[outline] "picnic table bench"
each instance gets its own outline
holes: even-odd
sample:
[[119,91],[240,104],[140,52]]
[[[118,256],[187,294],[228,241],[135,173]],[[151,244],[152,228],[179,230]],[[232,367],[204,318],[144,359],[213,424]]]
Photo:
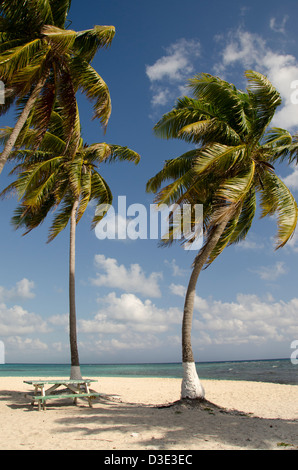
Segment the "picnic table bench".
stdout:
[[[50,399],[69,398],[73,398],[74,403],[77,404],[77,398],[86,398],[91,408],[92,404],[91,400],[102,394],[90,391],[89,386],[90,382],[96,382],[96,380],[86,379],[72,380],[74,379],[64,379],[58,380],[54,379],[52,380],[27,380],[23,382],[34,386],[34,390],[33,394],[26,394],[26,396],[30,396],[32,406],[36,401],[38,404],[38,409],[40,410],[42,404],[44,411],[46,408],[46,401]],[[63,386],[67,389],[60,394],[56,392],[57,389]],[[45,387],[48,385],[53,385],[46,390]]]

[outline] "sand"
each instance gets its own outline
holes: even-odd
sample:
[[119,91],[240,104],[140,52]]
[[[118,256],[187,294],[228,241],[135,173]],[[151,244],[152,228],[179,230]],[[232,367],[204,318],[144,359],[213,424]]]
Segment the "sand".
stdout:
[[37,406],[32,407],[29,399],[24,396],[26,392],[32,391],[31,386],[22,382],[27,378],[13,377],[1,377],[0,382],[0,421],[1,425],[0,450],[107,450],[116,452],[118,450],[173,450],[287,450],[298,450],[298,386],[251,382],[212,380],[202,381],[208,402],[200,406],[172,404],[179,400],[181,381],[176,379],[128,378],[97,378],[98,382],[92,385],[92,389],[105,394],[95,401],[91,409],[86,400],[79,400],[77,406],[73,405],[72,399],[48,402],[46,411],[38,411]]

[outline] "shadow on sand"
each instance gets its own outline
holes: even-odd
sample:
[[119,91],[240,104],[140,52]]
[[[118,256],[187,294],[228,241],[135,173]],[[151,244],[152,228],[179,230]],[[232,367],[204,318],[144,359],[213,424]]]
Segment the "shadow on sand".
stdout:
[[[102,449],[141,449],[146,450],[155,449],[159,450],[182,449],[194,450],[212,448],[214,442],[218,448],[227,449],[231,448],[252,449],[298,449],[298,420],[268,419],[258,417],[235,410],[228,410],[207,401],[181,400],[169,404],[149,405],[122,402],[119,397],[104,395],[95,401],[91,409],[85,401],[80,401],[78,406],[74,406],[71,400],[53,400],[47,403],[47,411],[37,411],[37,407],[32,407],[29,400],[24,397],[24,392],[14,392],[3,389],[0,393],[0,400],[9,401],[8,407],[35,413],[44,413],[44,422],[48,413],[56,411],[55,426],[49,430],[55,434],[59,433],[64,442],[67,443],[67,434],[72,432],[72,439],[85,441],[85,448],[88,449],[88,440],[97,440]],[[121,441],[125,440],[125,447],[116,447],[117,439]],[[57,412],[61,412],[61,418]]]

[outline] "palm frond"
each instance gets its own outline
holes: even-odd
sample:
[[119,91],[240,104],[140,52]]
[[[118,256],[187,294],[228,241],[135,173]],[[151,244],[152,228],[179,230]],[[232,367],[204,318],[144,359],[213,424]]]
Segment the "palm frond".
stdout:
[[248,132],[250,126],[244,109],[245,95],[237,90],[235,86],[217,77],[208,74],[202,73],[189,80],[189,86],[194,94],[195,98],[199,101],[202,100],[212,104],[217,109],[217,113],[225,120],[229,122],[231,126],[239,135]]
[[37,32],[40,25],[37,19],[38,12],[35,10],[32,15],[32,5],[36,10],[36,5],[33,5],[33,2],[29,2],[28,0],[2,0],[0,6],[0,13],[1,17],[5,19],[7,25],[10,25],[6,29],[11,37],[21,36],[25,36],[28,34],[28,30],[35,32]]
[[297,161],[298,151],[298,140],[297,135],[291,135],[287,130],[279,128],[273,128],[268,131],[264,137],[264,147],[269,147],[272,151],[272,161],[278,160],[282,161],[286,159],[290,163]]
[[53,241],[59,233],[65,229],[69,221],[74,203],[74,198],[72,194],[68,192],[65,196],[61,203],[58,211],[54,218],[49,230],[48,242]]
[[9,83],[9,84],[15,92],[20,98],[18,99],[22,100],[26,95],[29,99],[29,94],[32,88],[32,84],[36,83],[42,76],[48,76],[48,70],[47,61],[50,50],[50,46],[42,48],[39,53],[35,55],[27,66],[15,71]]
[[83,215],[89,203],[91,198],[92,186],[92,172],[90,168],[86,168],[85,171],[82,172],[80,184],[80,194],[79,205],[77,211],[76,219],[76,223],[78,223]]
[[177,101],[176,105],[170,112],[163,115],[163,116],[154,127],[154,131],[157,136],[168,139],[171,138],[183,138],[179,134],[182,128],[200,120],[212,119],[212,118],[216,117],[213,109],[208,103],[200,102],[186,96]]
[[[92,191],[91,198],[97,201],[97,206],[104,205],[108,208],[112,204],[113,198],[112,193],[110,188],[102,176],[96,172],[92,172]],[[97,223],[102,219],[105,214],[104,210],[100,212],[96,211],[92,221],[91,228],[94,229]]]
[[281,104],[281,98],[279,93],[266,76],[251,70],[247,70],[245,75],[249,82],[248,92],[253,103],[256,117],[254,128],[254,132],[258,140],[263,135],[264,131],[269,124],[273,117],[277,107]]
[[28,165],[28,169],[26,169],[26,165],[24,165],[25,169],[20,175],[18,179],[14,182],[14,186],[18,194],[19,200],[23,199],[25,203],[28,202],[28,205],[39,205],[40,200],[40,196],[45,189],[43,186],[44,181],[49,175],[51,176],[56,169],[60,167],[61,161],[61,157],[54,157],[41,162],[36,163],[32,165]]
[[50,2],[52,12],[53,20],[53,24],[58,27],[62,29],[65,25],[66,19],[67,19],[67,15],[70,9],[71,4],[71,0],[49,0]]
[[57,54],[65,53],[66,52],[70,52],[73,45],[75,41],[77,33],[75,31],[62,29],[52,25],[44,25],[41,31],[42,36],[46,37],[49,43],[53,48]]
[[211,141],[223,142],[228,143],[235,144],[239,144],[241,141],[239,134],[231,127],[224,121],[215,117],[210,119],[202,120],[189,124],[183,127],[178,133],[178,137],[190,143],[201,144],[203,145]]
[[188,191],[189,186],[193,183],[193,173],[191,169],[190,171],[186,173],[179,178],[175,179],[176,180],[164,187],[159,191],[155,197],[154,201],[158,206],[164,205],[168,205],[172,204],[179,203],[184,199],[186,199],[185,192]]
[[36,22],[36,26],[37,26],[39,30],[41,26],[45,24],[48,25],[52,25],[54,21],[51,7],[50,0],[31,0],[28,2],[28,9],[30,16],[34,17]]
[[3,23],[2,25],[3,18],[0,18],[0,54],[3,52],[14,49],[15,48],[24,44],[24,38],[22,38],[10,39],[8,35],[4,32],[3,31]]
[[225,201],[228,201],[232,203],[236,203],[245,199],[246,196],[252,185],[255,174],[255,165],[254,161],[251,161],[249,167],[239,172],[235,177],[229,178],[222,183],[216,193],[216,197]]
[[104,128],[106,128],[111,112],[111,101],[108,87],[101,77],[93,68],[90,64],[78,57],[74,57],[71,62],[70,66],[70,70],[75,90],[80,89],[86,95],[89,100],[94,102],[94,114],[93,119],[98,118],[102,124]]
[[260,202],[262,210],[261,217],[265,217],[267,215],[277,215],[277,220],[278,232],[276,237],[277,243],[276,249],[283,247],[293,235],[297,224],[298,211],[297,210],[297,204],[294,197],[287,187],[277,175],[268,172],[263,180],[264,187],[260,190],[261,198]]
[[79,32],[76,34],[76,38],[74,44],[74,49],[76,54],[85,58],[89,62],[91,62],[99,48],[107,47],[110,46],[112,41],[115,34],[115,30],[114,26],[101,26],[97,25],[92,29]]
[[146,192],[156,193],[160,188],[163,183],[168,180],[173,179],[179,178],[189,171],[193,166],[198,153],[198,149],[195,149],[185,153],[179,157],[172,159],[166,161],[162,170],[158,172],[155,176],[149,179],[146,185]]
[[34,228],[36,228],[43,223],[47,215],[53,207],[54,201],[52,200],[53,196],[49,195],[48,199],[43,203],[42,209],[37,210],[24,204],[20,204],[15,210],[11,221],[14,228],[16,229],[23,228],[26,230],[23,235],[30,233]]
[[135,163],[136,165],[139,163],[140,159],[140,155],[136,152],[135,151],[130,149],[130,148],[117,145],[109,144],[110,150],[110,154],[107,160],[104,160],[108,162],[123,161],[129,161]]
[[61,71],[59,79],[59,84],[57,98],[61,106],[60,111],[61,118],[63,119],[64,139],[66,143],[66,151],[72,143],[74,147],[73,152],[75,153],[79,138],[80,138],[80,125],[78,115],[78,110],[74,87],[71,79],[71,75],[67,67],[64,67]]
[[254,188],[252,188],[248,193],[246,198],[243,202],[241,209],[240,215],[234,229],[232,234],[229,240],[229,245],[240,242],[245,239],[248,232],[251,227],[256,211],[257,204],[256,195]]
[[[64,141],[56,135],[50,132],[46,132],[43,137],[42,141],[39,145],[39,150],[44,151],[46,150],[51,152],[51,154],[60,155],[64,155],[66,145]],[[37,131],[31,128],[25,127],[23,132],[21,132],[16,144],[16,148],[21,147],[26,148],[30,153],[34,149],[37,136]],[[12,132],[13,128],[7,127],[0,130],[0,143],[5,144]]]
[[[222,253],[226,246],[231,245],[231,240],[233,236],[239,221],[239,217],[241,210],[241,205],[239,205],[232,216],[230,217],[228,222],[220,238],[215,247],[210,254],[206,263],[205,269],[206,268],[211,265],[218,256]],[[226,209],[229,210],[229,205]]]
[[237,162],[245,157],[245,153],[246,147],[244,144],[236,146],[229,146],[216,143],[211,143],[210,145],[205,147],[201,149],[197,152],[197,157],[194,163],[193,167],[196,174],[199,175],[205,172],[212,171],[221,174],[231,169]]
[[20,70],[28,66],[30,62],[42,48],[43,44],[41,39],[37,38],[23,44],[12,49],[4,51],[0,54],[0,79],[4,81],[10,83],[15,73]]
[[40,95],[37,100],[32,114],[32,118],[29,123],[36,129],[35,148],[37,148],[41,142],[48,128],[54,106],[56,99],[56,88],[55,77],[49,76],[47,80]]

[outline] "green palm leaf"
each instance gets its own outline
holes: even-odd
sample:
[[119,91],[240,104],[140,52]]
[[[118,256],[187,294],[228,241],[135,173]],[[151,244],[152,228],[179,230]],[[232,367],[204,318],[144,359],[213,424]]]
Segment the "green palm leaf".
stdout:
[[[108,185],[104,179],[96,172],[92,174],[92,198],[97,201],[97,207],[100,205],[106,206],[108,208],[112,204],[113,198],[112,193]],[[92,221],[91,228],[94,229],[97,224],[105,215],[105,211],[95,211],[95,215]]]
[[153,177],[148,180],[146,187],[146,191],[156,193],[160,188],[163,183],[168,180],[173,179],[179,178],[189,171],[193,166],[198,153],[197,149],[185,153],[179,157],[166,161],[163,169],[159,172]]
[[63,54],[61,53],[67,52],[71,49],[75,41],[77,34],[75,31],[62,29],[55,26],[45,24],[41,30],[41,34],[46,37],[49,43],[58,54]]
[[51,9],[53,18],[53,22],[57,27],[62,28],[65,26],[66,18],[67,20],[67,15],[70,9],[71,4],[71,0],[50,0]]
[[58,235],[65,229],[69,222],[72,210],[74,203],[74,199],[72,193],[67,193],[60,204],[60,208],[54,218],[49,230],[48,242],[53,241],[56,237]]
[[53,19],[53,23],[47,23],[50,24],[54,24],[60,28],[61,28],[65,27],[65,23],[67,18],[67,15],[70,9],[71,4],[71,0],[49,0],[50,2],[52,13]]
[[81,177],[81,182],[80,195],[79,204],[77,212],[77,219],[76,217],[77,223],[78,223],[85,212],[89,203],[91,199],[92,185],[92,172],[90,168],[89,169],[84,166],[83,169]]
[[107,160],[107,162],[123,161],[129,161],[135,163],[136,165],[139,163],[140,159],[140,155],[136,152],[132,150],[127,147],[125,147],[117,145],[110,145],[110,154]]
[[8,50],[2,52],[0,56],[0,74],[2,81],[10,83],[14,75],[17,71],[26,67],[35,57],[42,48],[42,43],[41,39],[34,39],[29,42]]
[[169,139],[170,138],[183,137],[179,134],[182,128],[200,120],[212,119],[212,118],[216,117],[214,111],[210,105],[204,102],[198,102],[198,101],[188,97],[183,97],[178,100],[175,108],[170,112],[165,114],[161,119],[154,127],[155,134],[160,137]]
[[115,30],[114,26],[101,26],[97,25],[92,29],[84,31],[78,32],[74,43],[74,48],[78,56],[84,56],[86,61],[90,62],[93,60],[94,56],[99,48],[107,47],[110,46],[115,34]]
[[292,136],[287,130],[279,128],[273,128],[268,131],[264,137],[264,146],[274,147],[274,157],[272,160],[280,159],[281,161],[287,158],[288,162],[290,163],[297,160],[298,150],[298,140],[296,135]]
[[94,111],[93,119],[98,118],[104,127],[106,127],[111,113],[111,101],[108,87],[99,74],[84,60],[78,57],[74,57],[70,65],[70,70],[75,90],[79,89],[86,94],[87,98],[92,101],[95,102],[93,107]]
[[217,77],[205,73],[196,75],[193,79],[189,79],[189,86],[193,92],[197,100],[201,100],[214,103],[214,105],[223,120],[226,120],[237,133],[241,135],[249,130],[249,122],[243,108],[244,109],[245,95],[237,90],[235,86]]
[[204,144],[204,143],[212,141],[224,142],[239,143],[239,135],[229,126],[223,121],[219,119],[214,117],[189,124],[183,127],[178,133],[179,137],[187,142],[199,144],[200,143]]
[[224,181],[220,186],[216,194],[216,197],[230,203],[236,203],[240,201],[243,201],[251,187],[255,174],[255,164],[253,160],[247,169],[242,170],[235,176]]
[[206,263],[206,268],[211,265],[214,261],[223,251],[225,247],[229,244],[233,243],[232,240],[235,230],[239,223],[239,218],[241,210],[241,205],[235,211],[233,215],[228,222],[220,238],[215,247],[211,252]]
[[203,148],[199,151],[197,151],[197,156],[196,160],[194,164],[194,170],[197,175],[199,175],[205,172],[212,171],[220,173],[233,169],[231,168],[240,160],[244,160],[246,147],[244,144],[236,146],[228,146],[216,143],[213,143]]
[[278,176],[268,172],[263,180],[264,187],[261,191],[261,200],[260,202],[262,210],[261,218],[267,215],[277,215],[277,222],[278,228],[276,249],[277,249],[285,245],[289,239],[293,236],[297,222],[297,204],[293,196],[290,191]]
[[43,24],[52,25],[54,22],[50,0],[29,0],[31,1],[27,2],[28,6],[28,10],[30,15],[31,16],[35,15],[36,22],[38,27],[40,28]]
[[248,232],[251,227],[256,211],[257,204],[256,193],[252,188],[248,193],[246,198],[243,203],[241,207],[241,212],[236,225],[235,226],[232,234],[229,240],[229,244],[237,243],[245,239]]
[[256,115],[254,130],[257,140],[261,137],[265,129],[269,124],[273,117],[277,107],[281,104],[281,98],[279,93],[267,78],[263,74],[250,70],[245,72],[245,75],[249,82],[249,91]]

